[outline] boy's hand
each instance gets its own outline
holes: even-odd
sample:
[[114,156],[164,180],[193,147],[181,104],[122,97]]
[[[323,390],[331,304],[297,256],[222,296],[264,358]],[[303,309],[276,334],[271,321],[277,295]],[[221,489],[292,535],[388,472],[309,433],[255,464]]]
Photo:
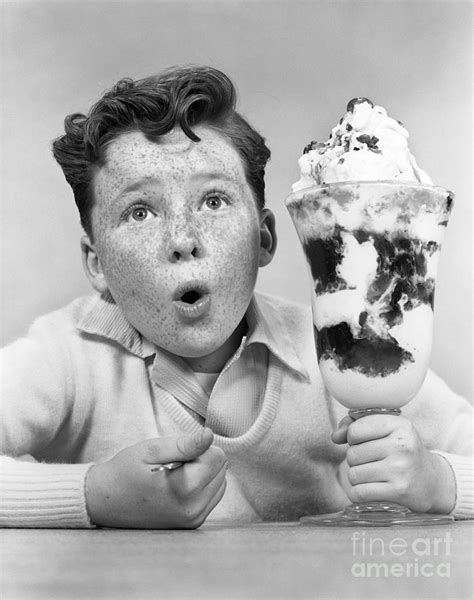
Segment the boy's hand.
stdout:
[[[95,525],[111,527],[163,529],[199,527],[222,498],[226,485],[226,459],[222,450],[212,446],[213,434],[208,428],[197,434],[150,439],[125,449],[106,462],[94,465],[89,469],[86,479],[86,500],[89,517]],[[175,470],[151,472],[154,464],[185,460],[185,465]]]
[[348,495],[351,502],[389,501],[396,502],[417,512],[449,513],[454,508],[455,498],[455,485],[454,476],[448,463],[440,456],[427,450],[424,446],[416,430],[409,420],[401,416],[381,415],[370,415],[354,421],[349,417],[345,417],[332,435],[332,441],[339,444],[347,442],[350,446],[347,451],[348,475],[350,486]]

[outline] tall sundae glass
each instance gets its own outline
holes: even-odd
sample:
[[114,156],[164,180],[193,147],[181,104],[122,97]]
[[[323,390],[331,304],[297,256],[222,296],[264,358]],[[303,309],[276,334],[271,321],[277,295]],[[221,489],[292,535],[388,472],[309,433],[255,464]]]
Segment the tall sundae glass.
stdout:
[[[329,393],[349,410],[349,415],[355,419],[375,413],[397,414],[418,392],[427,373],[431,353],[435,282],[440,251],[453,200],[452,193],[442,188],[424,184],[390,181],[359,181],[334,183],[311,187],[291,194],[286,202],[307,260],[312,286],[312,308],[317,357],[321,374]],[[323,517],[305,517],[304,520],[321,524],[373,524],[449,522],[453,517],[438,515],[419,515],[393,503],[373,502],[369,504],[350,505],[342,514]]]
[[[355,419],[372,414],[400,414],[401,410],[419,391],[428,370],[432,343],[434,292],[441,246],[453,203],[453,193],[433,185],[426,174],[418,168],[406,145],[407,131],[364,97],[349,102],[348,111],[325,144],[311,143],[300,160],[301,180],[295,184],[286,204],[306,256],[312,289],[312,307],[317,360],[326,387],[333,398],[349,409],[349,415]],[[342,513],[304,517],[303,521],[318,525],[374,525],[447,523],[454,519],[448,515],[418,514],[390,501],[350,505]],[[405,148],[405,154],[391,161],[390,150]],[[408,168],[399,176],[401,163],[411,166],[411,176],[407,176]],[[358,173],[367,174],[368,178],[347,178]],[[366,129],[375,123],[376,135]]]

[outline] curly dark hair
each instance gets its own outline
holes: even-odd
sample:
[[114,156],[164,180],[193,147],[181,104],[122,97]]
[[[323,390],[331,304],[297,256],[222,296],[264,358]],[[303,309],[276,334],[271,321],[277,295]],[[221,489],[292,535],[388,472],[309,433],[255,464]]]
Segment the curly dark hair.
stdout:
[[156,141],[177,126],[193,141],[199,142],[200,138],[193,132],[192,126],[203,124],[213,128],[232,144],[242,159],[247,181],[254,194],[258,208],[263,209],[265,202],[265,190],[264,174],[266,164],[270,157],[270,152],[263,137],[235,110],[236,92],[233,83],[222,71],[206,66],[171,67],[160,74],[135,81],[128,78],[121,80],[94,105],[87,115],[76,113],[66,116],[64,124],[65,134],[55,139],[52,145],[53,153],[73,191],[83,228],[92,237],[91,211],[94,201],[92,182],[94,170],[104,165],[106,147],[120,134],[127,131],[139,130],[151,141]]

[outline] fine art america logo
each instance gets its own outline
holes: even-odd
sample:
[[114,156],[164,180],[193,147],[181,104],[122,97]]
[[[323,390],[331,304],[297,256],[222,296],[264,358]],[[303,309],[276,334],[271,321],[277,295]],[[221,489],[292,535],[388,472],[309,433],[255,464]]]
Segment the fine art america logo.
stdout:
[[365,532],[355,531],[351,537],[353,562],[351,568],[351,574],[356,578],[430,578],[434,577],[449,578],[451,574],[451,565],[450,561],[452,537],[449,532],[437,537],[420,537],[407,539],[403,537],[395,537],[387,540]]

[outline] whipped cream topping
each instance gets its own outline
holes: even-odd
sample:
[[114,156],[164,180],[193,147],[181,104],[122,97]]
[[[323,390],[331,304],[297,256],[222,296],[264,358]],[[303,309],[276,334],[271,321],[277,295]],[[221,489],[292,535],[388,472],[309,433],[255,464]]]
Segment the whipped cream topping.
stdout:
[[411,181],[432,184],[430,177],[418,166],[415,158],[408,148],[409,133],[400,122],[388,116],[386,111],[383,107],[375,105],[368,98],[355,98],[348,103],[346,112],[337,125],[333,128],[328,140],[324,142],[312,141],[306,146],[298,162],[301,177],[292,187],[293,192],[315,185],[345,181],[369,181],[390,180]]

